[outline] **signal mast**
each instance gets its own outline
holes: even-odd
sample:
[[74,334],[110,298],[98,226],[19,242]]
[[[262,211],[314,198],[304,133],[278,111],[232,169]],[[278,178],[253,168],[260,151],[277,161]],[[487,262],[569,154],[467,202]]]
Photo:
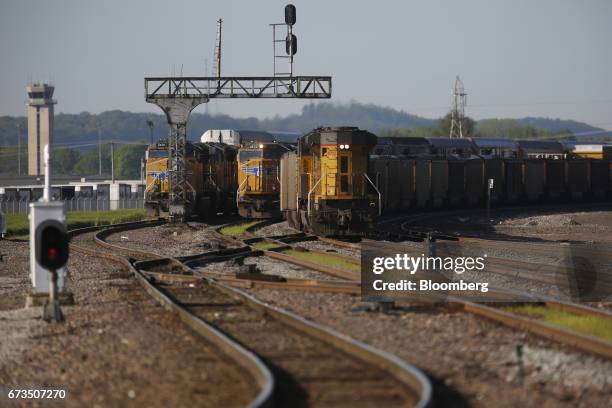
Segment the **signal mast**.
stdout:
[[285,23],[271,25],[274,27],[282,25],[287,26],[287,34],[284,40],[278,40],[285,43],[285,53],[290,65],[288,74],[276,72],[277,44],[276,31],[273,31],[274,57],[274,76],[255,76],[239,77],[221,76],[221,20],[218,21],[216,60],[217,75],[213,77],[145,77],[145,98],[147,102],[155,104],[161,108],[165,114],[170,128],[168,140],[169,198],[169,215],[171,221],[182,222],[190,215],[190,210],[193,206],[193,198],[187,192],[187,182],[185,165],[186,126],[190,112],[198,105],[207,103],[213,98],[246,98],[261,99],[265,98],[326,99],[331,97],[331,76],[295,76],[293,70],[293,62],[297,49],[297,39],[293,32],[293,26],[296,21],[296,10],[294,5],[290,4],[285,7]]

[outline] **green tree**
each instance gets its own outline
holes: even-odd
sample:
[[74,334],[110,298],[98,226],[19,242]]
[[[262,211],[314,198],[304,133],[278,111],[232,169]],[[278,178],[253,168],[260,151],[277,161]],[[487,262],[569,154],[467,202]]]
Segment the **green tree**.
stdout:
[[540,129],[530,125],[526,125],[521,121],[514,119],[489,119],[479,121],[475,133],[475,137],[501,138],[505,138],[518,140],[525,139],[539,139],[543,138],[566,139],[573,137],[572,130],[560,128],[552,130]]
[[146,146],[144,144],[128,144],[115,148],[115,177],[127,179],[140,179],[141,161],[144,158]]
[[75,166],[81,157],[80,152],[74,149],[68,148],[53,148],[51,156],[52,173],[66,175],[73,174]]
[[[438,128],[441,136],[449,136],[452,120],[452,115],[450,112],[441,118],[438,123]],[[473,137],[476,124],[474,120],[466,116],[463,120],[463,137]]]
[[[80,160],[74,165],[74,173],[84,176],[97,175],[99,170],[98,149],[97,147],[90,150],[81,156]],[[110,160],[110,144],[102,144],[102,173],[109,176],[111,167]]]
[[386,129],[382,131],[377,135],[380,137],[437,137],[442,136],[441,132],[438,128],[422,127],[418,127],[416,128],[398,128]]

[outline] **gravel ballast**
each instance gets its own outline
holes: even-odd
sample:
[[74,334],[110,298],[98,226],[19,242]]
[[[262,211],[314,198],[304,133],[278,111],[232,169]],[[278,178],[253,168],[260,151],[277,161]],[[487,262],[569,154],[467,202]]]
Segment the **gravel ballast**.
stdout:
[[[307,318],[396,355],[418,366],[436,380],[436,393],[441,406],[462,406],[466,403],[472,406],[489,407],[547,407],[606,406],[610,402],[612,382],[612,362],[578,352],[570,348],[543,340],[524,332],[513,330],[463,312],[453,313],[444,309],[432,309],[400,304],[400,311],[384,314],[357,310],[363,305],[358,298],[342,295],[252,288],[249,292],[264,301],[292,311]],[[519,347],[522,357],[518,356]]]
[[[427,308],[403,305],[399,311],[388,314],[366,312],[360,309],[363,305],[358,297],[321,293],[251,288],[249,292],[262,300],[289,310],[396,355],[426,371],[435,381],[436,394],[440,401],[440,406],[498,406],[507,407],[524,406],[543,407],[606,406],[609,400],[612,383],[612,365],[605,360],[579,352],[569,347],[544,340],[524,332],[510,329],[476,316],[461,312],[452,312],[443,308]],[[182,237],[186,242],[164,239],[150,230],[139,233],[146,238],[146,245],[172,252],[178,247],[195,246],[210,240],[204,232],[199,237],[202,242],[195,242],[194,236],[200,232],[183,232]],[[307,277],[276,261],[252,258],[245,263],[256,262],[264,273],[272,273],[290,277]],[[214,264],[204,270],[230,273],[235,272],[235,267],[222,264]],[[273,234],[280,231],[263,230],[263,234]],[[132,239],[122,244],[131,247]]]
[[191,331],[172,313],[165,310],[149,296],[123,266],[95,257],[85,256],[72,251],[69,267],[71,277],[68,286],[75,296],[76,305],[62,307],[67,322],[60,324],[47,324],[40,319],[41,308],[23,309],[25,291],[29,287],[27,275],[27,243],[13,243],[0,240],[0,253],[10,252],[13,262],[1,264],[0,278],[16,279],[19,284],[13,286],[12,296],[20,301],[3,303],[0,312],[0,389],[21,388],[59,388],[67,390],[68,396],[60,406],[81,407],[138,406],[164,407],[173,406],[243,406],[254,397],[257,391],[239,367],[225,358],[218,350]]

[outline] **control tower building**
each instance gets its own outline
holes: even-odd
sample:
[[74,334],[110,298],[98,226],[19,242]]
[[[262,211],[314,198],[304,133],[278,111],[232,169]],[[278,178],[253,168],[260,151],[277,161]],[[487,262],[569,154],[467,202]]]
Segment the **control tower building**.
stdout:
[[54,86],[47,84],[37,84],[29,84],[26,88],[28,96],[27,107],[28,135],[28,174],[36,176],[44,174],[44,148],[45,144],[53,144],[54,116],[54,104],[57,102],[52,99],[54,90]]

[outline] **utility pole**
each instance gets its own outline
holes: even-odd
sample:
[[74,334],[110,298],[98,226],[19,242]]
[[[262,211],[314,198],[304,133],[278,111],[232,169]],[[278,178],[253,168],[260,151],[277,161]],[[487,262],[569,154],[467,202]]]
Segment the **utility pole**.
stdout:
[[101,128],[99,123],[98,125],[98,146],[99,166],[99,176],[103,175],[102,174],[102,154],[101,135]]
[[449,138],[463,138],[465,129],[464,130],[465,109],[467,93],[465,92],[463,84],[457,75],[452,94],[451,122]]
[[111,181],[114,185],[115,181],[114,164],[114,143],[112,140],[110,143],[110,147],[111,165]]
[[19,122],[18,121],[16,125],[17,127],[17,142],[18,150],[17,154],[18,170],[18,174],[20,177],[21,173],[21,126]]

